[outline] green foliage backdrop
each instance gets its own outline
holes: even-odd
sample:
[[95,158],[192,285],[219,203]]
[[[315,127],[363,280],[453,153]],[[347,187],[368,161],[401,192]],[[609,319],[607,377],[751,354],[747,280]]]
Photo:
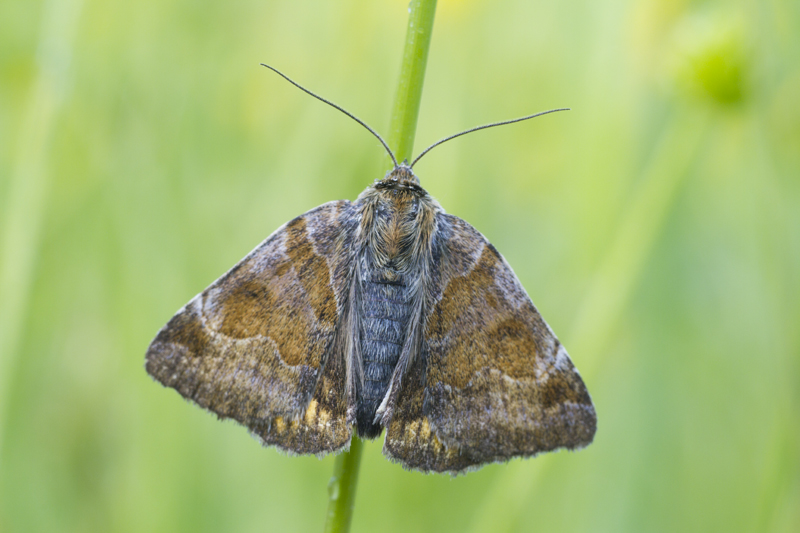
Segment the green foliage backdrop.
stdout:
[[[382,458],[379,440],[366,444],[352,530],[356,531],[799,531],[800,521],[800,4],[791,0],[602,0],[440,0],[417,133],[417,150],[445,135],[474,125],[567,105],[572,111],[466,137],[437,149],[416,168],[424,186],[450,211],[474,224],[504,254],[583,374],[596,403],[600,429],[587,450],[495,465],[456,479],[407,472]],[[0,532],[120,531],[319,531],[322,527],[333,458],[287,457],[260,445],[233,423],[222,423],[149,380],[143,369],[143,354],[151,338],[173,313],[285,221],[328,200],[354,197],[387,168],[379,143],[349,120],[289,86],[257,63],[268,62],[354,112],[382,132],[387,128],[407,18],[407,0],[325,2],[143,0],[129,3],[97,0],[6,0],[0,4]]]

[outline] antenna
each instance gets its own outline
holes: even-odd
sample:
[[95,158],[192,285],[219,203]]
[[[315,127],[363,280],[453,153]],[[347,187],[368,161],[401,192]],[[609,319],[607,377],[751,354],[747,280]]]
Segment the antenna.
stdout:
[[382,144],[393,161],[395,167],[399,166],[395,156],[383,138],[374,130],[364,122],[340,106],[318,95],[302,86],[275,68],[262,62],[261,65],[273,71],[298,88],[317,99],[335,108],[360,124],[376,137]]
[[523,117],[474,127],[470,129],[449,136],[434,143],[421,152],[413,161],[410,166],[410,169],[426,154],[435,147],[455,138],[472,132],[497,126],[505,125],[523,121],[547,114],[556,112],[569,110],[569,108],[560,108],[541,112],[531,115]]

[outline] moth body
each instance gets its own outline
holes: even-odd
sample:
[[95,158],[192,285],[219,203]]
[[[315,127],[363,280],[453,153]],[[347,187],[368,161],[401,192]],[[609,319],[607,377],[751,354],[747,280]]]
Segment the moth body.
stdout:
[[419,264],[415,260],[415,237],[425,232],[430,233],[433,228],[423,228],[425,217],[419,217],[420,209],[435,209],[424,190],[420,188],[416,177],[404,167],[399,167],[364,192],[356,203],[360,212],[360,234],[364,236],[359,249],[359,286],[361,317],[359,332],[363,373],[358,383],[357,432],[363,438],[376,438],[384,428],[376,419],[376,414],[388,391],[392,376],[395,372],[409,334],[414,309],[420,304],[414,280],[419,278]]

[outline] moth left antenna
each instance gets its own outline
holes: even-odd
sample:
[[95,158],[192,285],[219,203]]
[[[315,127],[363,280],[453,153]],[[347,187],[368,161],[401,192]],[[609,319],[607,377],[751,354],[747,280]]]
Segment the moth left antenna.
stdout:
[[472,132],[497,126],[505,125],[523,121],[551,113],[571,110],[568,108],[559,108],[541,112],[518,118],[479,126],[451,135],[434,143],[421,152],[413,161],[410,166],[410,169],[426,154],[435,147],[455,138]]
[[340,106],[318,95],[302,86],[287,76],[277,69],[267,64],[261,63],[261,65],[273,71],[298,88],[315,98],[335,108],[360,124],[376,137],[381,143],[391,158],[395,167],[399,167],[396,157],[390,149],[388,145],[379,134],[363,121]]

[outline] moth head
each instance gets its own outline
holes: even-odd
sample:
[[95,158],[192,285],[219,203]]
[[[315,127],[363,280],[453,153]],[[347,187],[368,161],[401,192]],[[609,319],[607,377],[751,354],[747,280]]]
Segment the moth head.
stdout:
[[376,180],[374,187],[377,189],[404,189],[421,190],[419,179],[414,173],[410,166],[404,161],[386,173],[385,177],[380,180]]

